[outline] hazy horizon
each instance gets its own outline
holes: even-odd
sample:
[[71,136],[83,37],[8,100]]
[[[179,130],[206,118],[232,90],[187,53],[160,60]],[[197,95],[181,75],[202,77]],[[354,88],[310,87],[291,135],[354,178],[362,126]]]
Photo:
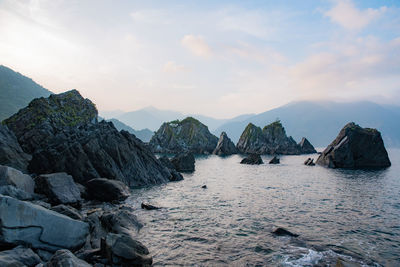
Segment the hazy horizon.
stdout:
[[345,102],[356,101],[369,101],[381,104],[399,105],[400,95],[400,3],[395,1],[371,1],[331,0],[293,2],[225,1],[197,1],[189,3],[180,1],[117,1],[6,1],[0,1],[0,63],[32,79],[46,88],[56,93],[76,88],[83,96],[91,99],[102,112],[117,110],[128,112],[151,106],[161,110],[171,110],[189,114],[198,114],[219,118],[231,118],[242,114],[259,113],[296,101],[309,100]]

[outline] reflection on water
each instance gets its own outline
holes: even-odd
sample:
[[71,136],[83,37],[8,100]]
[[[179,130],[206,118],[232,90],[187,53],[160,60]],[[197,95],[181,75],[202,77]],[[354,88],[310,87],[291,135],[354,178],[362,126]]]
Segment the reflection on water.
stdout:
[[[258,166],[240,165],[241,156],[237,155],[223,158],[215,156],[196,158],[196,172],[185,175],[185,180],[151,188],[135,190],[128,202],[136,208],[139,217],[146,224],[137,237],[152,251],[155,265],[240,265],[322,266],[335,264],[338,257],[374,266],[379,265],[400,265],[400,150],[392,150],[389,152],[393,166],[387,169],[374,171],[334,170],[316,166],[304,166],[303,162],[308,156],[283,156],[279,165],[266,164]],[[298,238],[276,237],[271,234],[271,229],[275,226],[281,226],[300,235]],[[164,208],[156,211],[144,211],[139,208],[141,201],[149,201]],[[206,183],[207,189],[200,188]],[[263,162],[269,162],[266,156]]]

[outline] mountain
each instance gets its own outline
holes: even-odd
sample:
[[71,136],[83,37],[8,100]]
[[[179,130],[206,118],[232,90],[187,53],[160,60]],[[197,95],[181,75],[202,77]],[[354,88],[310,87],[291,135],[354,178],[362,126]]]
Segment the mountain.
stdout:
[[377,128],[382,134],[384,141],[387,146],[400,146],[400,107],[396,106],[387,106],[365,101],[348,103],[341,103],[329,101],[301,101],[290,103],[286,105],[252,116],[241,121],[229,122],[214,130],[215,134],[225,131],[232,140],[236,143],[247,124],[252,123],[260,127],[279,119],[286,125],[286,132],[298,142],[304,135],[316,147],[322,147],[326,146],[334,139],[341,128],[349,122],[355,122],[363,127]]
[[35,98],[41,97],[45,97],[50,96],[51,92],[33,81],[33,80],[7,67],[0,65],[0,96],[1,94],[0,103],[0,121],[5,119],[16,113],[19,109],[23,108],[28,105],[29,102]]
[[112,122],[117,130],[119,131],[123,130],[127,131],[132,134],[133,134],[138,138],[144,142],[149,142],[151,138],[154,134],[155,133],[148,129],[136,130],[116,119],[110,119],[106,121],[108,121]]

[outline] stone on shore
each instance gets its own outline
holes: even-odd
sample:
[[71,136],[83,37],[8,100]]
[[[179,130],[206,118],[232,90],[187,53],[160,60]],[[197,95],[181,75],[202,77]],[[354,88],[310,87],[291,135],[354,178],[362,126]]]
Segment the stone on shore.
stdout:
[[175,166],[174,166],[169,158],[165,156],[163,156],[159,158],[159,161],[170,171],[171,175],[172,176],[168,179],[171,181],[180,181],[184,179],[182,175],[182,174],[177,171],[176,172]]
[[276,156],[274,156],[269,162],[269,164],[279,164],[280,163],[280,159]]
[[195,169],[195,159],[193,154],[189,152],[181,154],[180,154],[174,157],[171,161],[171,162],[175,168],[178,172],[193,172]]
[[352,122],[344,126],[336,138],[322,153],[317,160],[317,164],[331,168],[345,168],[352,169],[375,168],[382,168],[389,167],[391,164],[380,133],[378,130],[369,128],[363,128]]
[[235,154],[239,153],[236,147],[232,141],[230,139],[225,132],[222,132],[218,141],[216,148],[214,149],[213,154],[221,156],[225,156]]
[[69,217],[76,220],[83,220],[83,218],[79,211],[74,208],[73,207],[61,204],[53,207],[51,207],[51,210]]
[[10,185],[5,185],[7,186],[0,186],[0,194],[5,196],[9,196],[16,199],[25,201],[26,200],[32,200],[34,199],[34,195],[29,193],[14,186]]
[[125,184],[121,182],[116,180],[112,180],[104,178],[98,178],[90,180],[87,184],[88,198],[96,200],[106,202],[118,201],[122,201],[129,197],[130,193],[129,194],[129,189]]
[[133,232],[138,232],[143,226],[143,225],[134,214],[130,211],[123,208],[121,208],[115,211],[110,211],[103,213],[100,219],[102,225],[108,233],[109,232],[119,234],[130,234]]
[[0,219],[1,223],[0,228],[2,235],[0,235],[0,243],[5,245],[10,244],[16,245],[21,244],[27,244],[37,249],[42,249],[55,252],[54,251],[65,248],[74,251],[82,247],[86,240],[89,230],[88,224],[84,222],[75,220],[63,215],[34,204],[9,197],[0,195]]
[[32,178],[28,175],[24,174],[20,171],[16,169],[6,166],[4,166],[0,165],[0,186],[2,186],[11,185],[28,193],[32,194],[34,193],[35,183]]
[[20,267],[27,266],[31,267],[35,266],[41,262],[41,260],[38,255],[33,252],[30,248],[26,248],[22,246],[17,246],[19,247],[16,247],[11,250],[1,251],[0,254],[0,266],[5,267],[17,267],[22,266]]
[[243,164],[258,165],[263,164],[263,162],[260,155],[258,154],[250,154],[250,155],[243,159],[242,160],[240,163]]
[[87,262],[76,257],[72,252],[68,250],[63,249],[56,251],[56,252],[44,266],[45,267],[90,267],[93,266],[87,263]]

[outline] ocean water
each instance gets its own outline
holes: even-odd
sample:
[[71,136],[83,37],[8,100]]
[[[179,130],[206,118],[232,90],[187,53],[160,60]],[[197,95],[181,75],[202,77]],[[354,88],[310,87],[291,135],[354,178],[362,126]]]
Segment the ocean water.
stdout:
[[[208,156],[196,158],[196,172],[183,175],[186,180],[153,187],[133,190],[133,196],[127,200],[136,210],[138,217],[145,225],[136,236],[147,246],[152,254],[155,266],[186,266],[190,265],[203,266],[335,266],[337,259],[341,258],[365,266],[400,266],[400,150],[392,149],[389,154],[392,163],[392,167],[382,170],[347,170],[329,169],[318,166],[306,166],[302,164],[308,156],[316,159],[318,155],[282,156],[280,165],[265,164],[256,166],[238,164],[243,156],[235,155],[228,157]],[[271,232],[277,225],[299,235],[299,237],[276,237]],[[163,208],[150,211],[140,209],[140,204],[143,200]],[[268,162],[269,156],[263,156],[264,162]],[[201,185],[207,185],[207,189],[202,189]]]

